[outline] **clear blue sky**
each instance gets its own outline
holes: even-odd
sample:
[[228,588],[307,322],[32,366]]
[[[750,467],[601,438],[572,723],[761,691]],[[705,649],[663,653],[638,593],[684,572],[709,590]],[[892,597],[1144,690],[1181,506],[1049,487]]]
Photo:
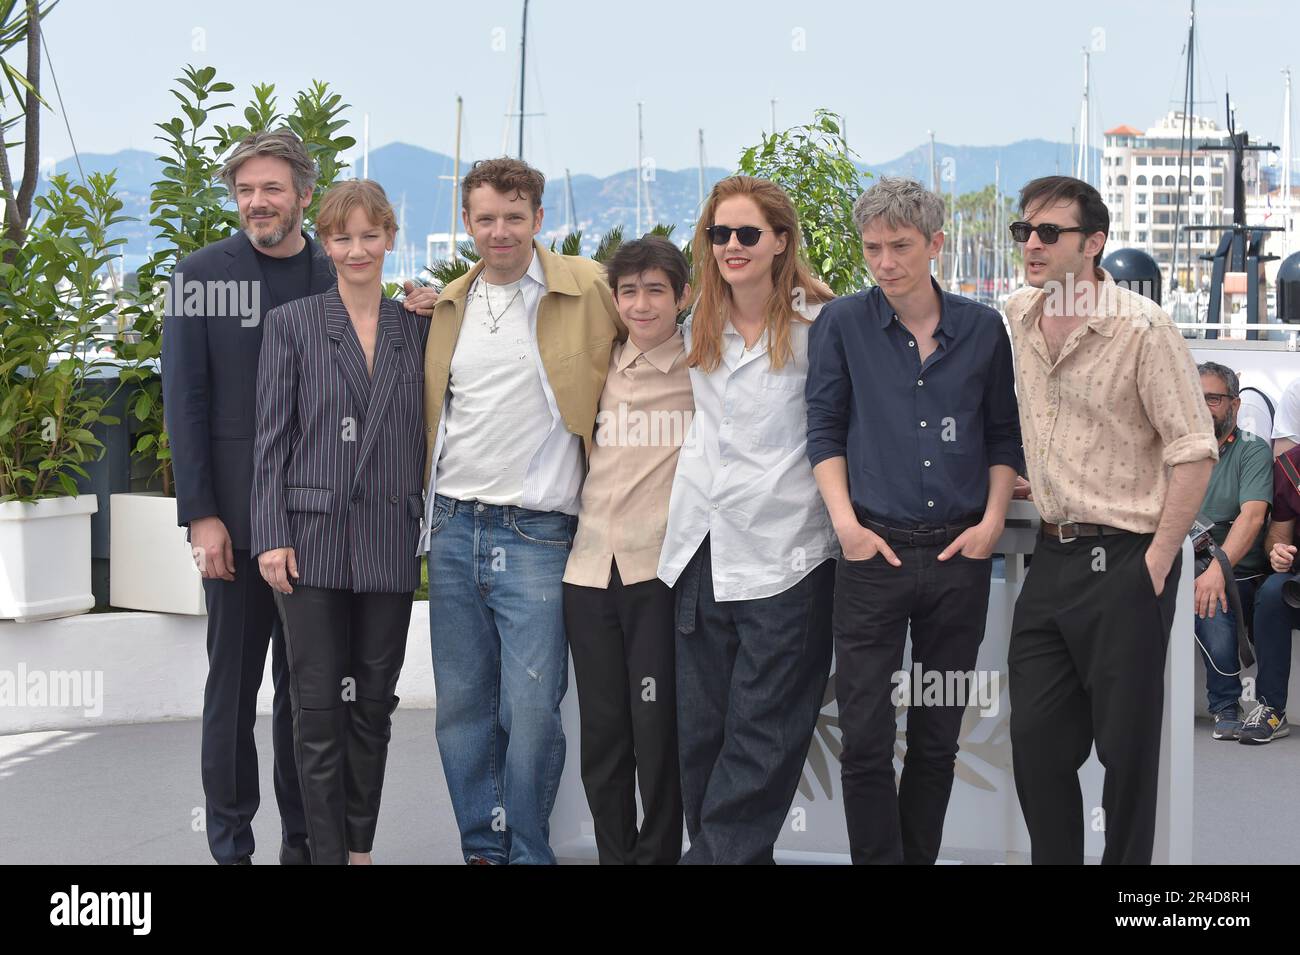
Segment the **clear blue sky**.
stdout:
[[[1023,0],[892,2],[658,0],[654,3],[598,3],[591,0],[533,0],[530,8],[528,110],[546,114],[527,121],[526,156],[551,176],[568,168],[601,176],[632,166],[636,157],[636,101],[644,101],[646,153],[667,170],[696,163],[696,129],[704,127],[708,163],[727,167],[768,123],[773,96],[780,126],[804,120],[820,105],[846,114],[850,144],[865,160],[885,161],[924,141],[931,127],[941,142],[990,146],[1035,137],[1067,142],[1080,111],[1082,46],[1099,41],[1105,50],[1092,57],[1097,131],[1125,122],[1144,129],[1181,99],[1186,0],[1103,0],[1071,4]],[[46,21],[47,40],[78,147],[85,153],[154,148],[152,124],[175,113],[169,82],[187,63],[210,65],[235,86],[241,107],[253,82],[275,82],[283,102],[314,77],[326,80],[349,101],[358,141],[362,114],[369,112],[372,148],[399,140],[451,153],[457,92],[465,96],[464,156],[499,155],[518,67],[521,0],[449,3],[442,0],[293,0],[63,0]],[[1201,0],[1198,9],[1202,109],[1221,121],[1225,81],[1230,83],[1240,123],[1258,137],[1281,138],[1282,67],[1300,67],[1294,4],[1279,0]],[[60,116],[45,114],[42,152],[60,161],[72,154]],[[47,66],[44,90],[55,103]]]

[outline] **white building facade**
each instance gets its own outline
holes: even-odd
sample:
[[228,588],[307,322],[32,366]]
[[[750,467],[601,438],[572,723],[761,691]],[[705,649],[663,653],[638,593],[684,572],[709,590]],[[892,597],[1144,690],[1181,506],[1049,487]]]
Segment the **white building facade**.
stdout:
[[[1173,111],[1145,132],[1123,124],[1105,132],[1102,165],[1102,193],[1112,217],[1107,248],[1112,250],[1126,247],[1143,249],[1159,263],[1168,289],[1176,241],[1178,245],[1179,286],[1187,289],[1189,280],[1197,287],[1208,286],[1211,264],[1198,258],[1215,250],[1222,232],[1200,227],[1231,223],[1230,153],[1199,150],[1201,144],[1228,145],[1230,135],[1212,120],[1194,116],[1190,117],[1188,152],[1178,164],[1184,117],[1183,111]],[[1180,177],[1182,188],[1182,221],[1188,224],[1181,235],[1176,226]]]

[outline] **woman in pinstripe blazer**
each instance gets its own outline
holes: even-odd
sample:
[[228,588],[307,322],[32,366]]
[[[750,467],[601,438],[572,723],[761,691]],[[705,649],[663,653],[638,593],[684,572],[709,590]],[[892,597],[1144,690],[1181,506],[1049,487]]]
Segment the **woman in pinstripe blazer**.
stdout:
[[317,219],[317,232],[338,274],[338,284],[325,293],[288,303],[267,313],[258,371],[257,427],[252,502],[252,550],[274,594],[284,627],[290,673],[295,745],[313,864],[369,863],[379,806],[397,682],[403,661],[413,592],[419,583],[418,544],[425,449],[423,410],[423,352],[429,322],[382,295],[382,264],[396,234],[395,215],[381,187],[367,180],[338,183],[325,195]]

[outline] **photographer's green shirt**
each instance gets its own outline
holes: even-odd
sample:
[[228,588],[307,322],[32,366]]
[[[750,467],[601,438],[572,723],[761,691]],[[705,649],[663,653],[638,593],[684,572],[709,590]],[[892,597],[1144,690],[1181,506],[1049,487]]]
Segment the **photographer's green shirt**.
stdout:
[[[1262,501],[1271,504],[1273,496],[1272,468],[1273,462],[1270,441],[1237,427],[1219,450],[1219,458],[1212,472],[1201,512],[1215,523],[1210,535],[1222,547],[1232,523],[1239,517],[1242,505],[1249,501]],[[1238,579],[1269,572],[1263,545],[1265,527],[1261,527],[1260,533],[1251,547],[1235,566],[1235,575]]]

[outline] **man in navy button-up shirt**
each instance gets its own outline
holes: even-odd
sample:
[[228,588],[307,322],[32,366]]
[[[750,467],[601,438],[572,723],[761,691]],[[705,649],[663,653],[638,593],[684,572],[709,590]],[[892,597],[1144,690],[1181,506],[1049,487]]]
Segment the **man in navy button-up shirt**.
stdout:
[[1010,343],[999,314],[989,307],[940,290],[926,268],[920,290],[926,297],[918,303],[933,313],[933,323],[906,321],[898,312],[913,303],[893,302],[881,284],[826,305],[812,328],[807,389],[808,456],[813,467],[834,458],[847,459],[847,493],[857,514],[898,529],[950,525],[986,513],[993,465],[1024,469]]
[[[933,863],[937,856],[951,785],[962,713],[970,692],[987,609],[992,549],[1001,533],[1015,478],[1023,464],[1010,341],[997,311],[941,290],[930,276],[930,264],[943,248],[944,201],[912,180],[883,177],[857,201],[854,212],[875,286],[826,305],[812,327],[807,388],[808,457],[845,554],[837,573],[834,615],[837,696],[843,741],[842,780],[853,861]],[[892,764],[896,727],[895,704],[909,703],[907,756],[897,793]],[[913,673],[899,671],[910,621]],[[934,692],[923,693],[937,681],[945,688],[937,705]]]

